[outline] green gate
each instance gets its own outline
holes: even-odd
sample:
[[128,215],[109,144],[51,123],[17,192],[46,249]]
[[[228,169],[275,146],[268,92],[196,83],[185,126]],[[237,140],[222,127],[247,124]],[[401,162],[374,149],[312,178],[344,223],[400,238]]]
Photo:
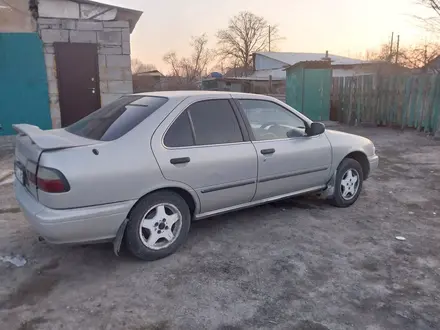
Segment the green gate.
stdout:
[[42,129],[51,129],[50,109],[48,93],[48,88],[45,64],[42,45],[41,41],[36,33],[0,33],[0,124],[2,129],[0,129],[0,135],[10,135],[15,134],[12,125],[18,123],[27,123],[39,126]]
[[286,102],[295,109],[303,113],[312,120],[319,121],[325,121],[329,120],[330,112],[330,101],[332,78],[332,73],[330,61],[311,61],[309,62],[300,62],[288,68],[286,74]]

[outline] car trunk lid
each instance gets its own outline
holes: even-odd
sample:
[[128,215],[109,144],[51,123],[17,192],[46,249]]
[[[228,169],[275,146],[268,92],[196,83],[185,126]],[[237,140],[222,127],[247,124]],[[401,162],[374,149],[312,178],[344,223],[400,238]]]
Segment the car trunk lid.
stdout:
[[36,198],[38,198],[37,188],[35,183],[38,164],[42,153],[48,151],[52,151],[94,144],[100,141],[91,140],[72,134],[63,129],[59,129],[44,131],[36,126],[25,124],[17,124],[12,126],[17,132],[15,151],[15,171],[17,178],[30,192]]

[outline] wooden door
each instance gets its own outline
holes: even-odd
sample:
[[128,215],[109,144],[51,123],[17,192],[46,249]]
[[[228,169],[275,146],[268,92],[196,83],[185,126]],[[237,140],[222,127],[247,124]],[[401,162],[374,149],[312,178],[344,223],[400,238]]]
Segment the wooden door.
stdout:
[[308,116],[311,120],[318,121],[328,121],[330,113],[330,93],[332,77],[331,76],[332,73],[330,69],[305,69],[304,72],[303,99],[303,113]]
[[69,43],[54,43],[59,95],[59,102],[61,114],[61,123],[63,127],[67,126],[75,122],[100,108],[100,101],[99,78],[98,63],[97,44]]

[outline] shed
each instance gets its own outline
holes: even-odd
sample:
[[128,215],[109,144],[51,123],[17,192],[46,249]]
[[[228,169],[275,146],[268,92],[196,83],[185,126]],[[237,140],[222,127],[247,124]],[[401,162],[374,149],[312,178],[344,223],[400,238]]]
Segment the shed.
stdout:
[[204,90],[225,91],[242,92],[250,92],[250,84],[248,80],[234,77],[228,78],[230,77],[223,77],[219,78],[211,77],[201,79],[201,89]]
[[104,3],[87,0],[38,0],[38,32],[44,45],[44,54],[47,74],[52,124],[54,128],[67,126],[125,94],[133,92],[130,51],[130,35],[141,15],[141,11],[110,5]]
[[321,121],[325,121],[329,120],[330,112],[330,100],[332,81],[332,73],[331,62],[327,60],[321,61],[307,61],[299,62],[286,68],[286,103],[301,112],[312,120]]
[[133,89],[135,93],[143,92],[147,92],[154,91],[162,89],[162,82],[164,75],[160,71],[156,70],[149,70],[151,71],[139,72],[133,75]]

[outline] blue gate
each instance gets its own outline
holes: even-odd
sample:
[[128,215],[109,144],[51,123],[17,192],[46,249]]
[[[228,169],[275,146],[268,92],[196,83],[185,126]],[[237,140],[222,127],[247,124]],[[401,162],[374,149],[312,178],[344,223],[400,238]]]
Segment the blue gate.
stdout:
[[0,33],[0,124],[2,128],[0,131],[0,135],[10,135],[15,134],[12,125],[18,123],[27,123],[39,126],[42,129],[50,129],[52,126],[51,122],[47,80],[45,64],[42,45],[41,41],[36,33]]

